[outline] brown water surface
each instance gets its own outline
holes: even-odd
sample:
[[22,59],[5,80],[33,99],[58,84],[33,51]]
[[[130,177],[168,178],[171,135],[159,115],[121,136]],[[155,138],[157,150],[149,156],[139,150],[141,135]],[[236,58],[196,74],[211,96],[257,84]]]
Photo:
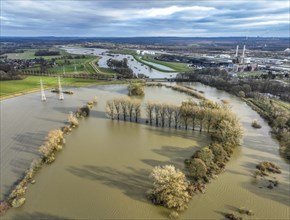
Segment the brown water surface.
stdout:
[[[57,160],[52,164],[43,168],[36,176],[36,184],[30,186],[26,195],[27,201],[23,207],[9,211],[4,219],[38,219],[42,218],[53,219],[167,219],[169,213],[166,209],[152,205],[146,198],[146,192],[151,186],[147,175],[155,165],[173,164],[182,169],[184,159],[192,155],[195,150],[209,143],[209,139],[206,134],[197,132],[151,127],[146,125],[120,121],[112,121],[106,118],[104,111],[106,100],[126,94],[126,85],[81,89],[72,97],[65,100],[66,105],[72,106],[68,103],[84,102],[95,95],[99,96],[99,103],[92,111],[90,117],[81,121],[80,126],[67,137],[67,142],[63,151],[57,155]],[[255,215],[246,219],[289,219],[289,165],[282,160],[279,154],[277,141],[273,139],[269,133],[270,129],[266,122],[260,118],[258,114],[239,99],[226,93],[207,86],[195,83],[190,85],[199,90],[203,90],[208,98],[215,100],[226,99],[230,101],[233,110],[238,114],[245,129],[245,134],[242,146],[236,150],[231,160],[227,165],[226,172],[222,174],[208,186],[206,194],[194,196],[187,210],[181,214],[181,219],[223,219],[224,212],[232,212],[243,206],[250,208],[254,211]],[[280,182],[279,187],[272,190],[267,189],[261,182],[255,182],[252,176],[256,164],[263,160],[273,161],[281,166],[283,173],[277,176]],[[164,101],[178,104],[188,96],[165,88],[146,88],[146,95],[143,99],[144,103],[148,100]],[[257,119],[261,122],[262,128],[257,130],[251,127],[251,119]],[[67,113],[70,107],[57,107],[50,118],[62,112]],[[32,102],[31,106],[38,109],[41,104]],[[58,106],[58,101],[53,104]]]

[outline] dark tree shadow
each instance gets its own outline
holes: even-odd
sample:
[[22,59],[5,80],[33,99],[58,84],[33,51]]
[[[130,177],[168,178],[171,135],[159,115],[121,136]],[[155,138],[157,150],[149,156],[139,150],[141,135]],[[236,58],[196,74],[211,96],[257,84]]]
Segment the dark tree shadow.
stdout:
[[220,211],[214,211],[220,215],[220,219],[223,220],[227,220],[229,219],[224,216],[228,213]]
[[93,181],[97,181],[107,186],[121,190],[125,195],[136,200],[147,203],[148,201],[146,197],[146,191],[152,187],[150,181],[149,176],[149,172],[144,169],[138,169],[131,167],[127,167],[126,171],[117,170],[110,167],[101,167],[86,165],[82,167],[69,167],[67,170],[71,173],[81,178],[85,178]]
[[[269,184],[268,181],[264,180],[256,180],[258,181],[254,181],[251,183],[245,182],[247,183],[242,183],[241,186],[247,190],[258,196],[268,199],[281,203],[289,207],[290,207],[290,191],[289,184],[281,183],[279,183],[277,187],[275,187],[272,189],[268,189],[267,186]],[[263,188],[258,188],[261,187]]]
[[[289,181],[290,177],[289,173],[290,171],[290,169],[289,164],[285,163],[279,159],[273,159],[272,157],[270,158],[263,156],[259,155],[245,154],[245,156],[258,160],[256,164],[251,163],[251,165],[248,165],[249,170],[252,172],[254,172],[256,169],[256,165],[261,162],[264,161],[268,161],[272,162],[276,164],[281,168],[282,174],[278,174],[281,175],[282,175],[286,181]],[[289,190],[290,192],[290,189]]]
[[[189,129],[188,130],[171,128],[166,127],[164,128],[160,127],[155,127],[154,123],[152,126],[148,125],[145,129],[149,131],[149,132],[153,132],[153,133],[161,136],[172,137],[177,137],[186,139],[190,139],[198,142],[199,143],[204,145],[204,146],[210,143],[210,139],[209,134],[205,133],[207,132],[202,132],[196,131],[198,130],[193,131]],[[205,141],[208,140],[208,142]]]
[[35,118],[40,120],[52,122],[57,123],[63,123],[66,121],[64,120],[57,120],[49,118],[39,117],[35,117]]
[[38,151],[37,150],[43,143],[47,134],[47,132],[39,132],[37,133],[27,132],[23,134],[16,134],[13,138],[13,140],[17,142],[17,145],[16,145],[10,148],[18,152],[24,152],[35,155],[39,155]]
[[34,213],[27,213],[19,214],[15,216],[11,219],[9,220],[33,220],[31,219],[40,220],[72,220],[72,218],[67,218],[45,213],[36,212]]
[[155,160],[151,159],[144,159],[141,161],[153,167],[157,166],[170,165],[168,164],[173,165],[179,169],[183,169],[184,167],[184,160],[191,157],[194,153],[197,150],[201,148],[198,146],[191,146],[184,148],[185,147],[165,146],[160,147],[162,148],[157,149],[153,149],[152,151],[157,154],[168,158],[168,160],[164,161]]
[[[82,105],[78,105],[80,106],[70,107],[53,107],[52,110],[66,114],[69,114],[69,112],[74,112],[78,110]],[[82,104],[85,105],[85,104],[86,103]]]

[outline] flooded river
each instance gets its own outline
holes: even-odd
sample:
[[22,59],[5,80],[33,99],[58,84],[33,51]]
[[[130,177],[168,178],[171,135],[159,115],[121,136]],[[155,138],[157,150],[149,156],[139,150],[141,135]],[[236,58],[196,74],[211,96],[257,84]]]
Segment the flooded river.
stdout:
[[[101,57],[98,62],[98,65],[101,67],[108,68],[107,64],[107,60],[112,59],[121,60],[125,58],[128,60],[128,65],[132,70],[135,75],[138,76],[138,74],[144,74],[144,75],[149,77],[150,78],[173,78],[178,74],[175,72],[165,72],[159,71],[149,67],[148,66],[141,63],[134,59],[134,57],[130,55],[118,54],[114,54],[108,55],[108,50],[104,49],[96,48],[62,48],[64,49],[69,53],[73,54],[90,55],[95,55]],[[157,67],[160,69],[168,71],[173,71],[173,69],[163,65],[152,63],[153,62],[143,61],[149,64]]]
[[[146,198],[146,192],[150,187],[148,175],[155,165],[173,164],[182,169],[184,159],[192,155],[194,151],[206,145],[210,141],[206,134],[196,132],[171,129],[164,129],[122,121],[112,121],[106,118],[104,111],[106,101],[112,98],[125,95],[127,91],[125,85],[114,85],[75,89],[74,96],[67,96],[62,103],[51,93],[47,103],[40,102],[39,94],[31,94],[6,100],[1,102],[1,117],[1,131],[8,130],[1,134],[1,183],[3,179],[7,186],[24,169],[23,160],[36,157],[36,150],[43,140],[45,134],[49,129],[58,127],[64,124],[65,115],[96,95],[100,98],[98,104],[93,110],[89,118],[81,120],[80,126],[69,135],[64,150],[57,155],[57,159],[53,164],[46,166],[37,174],[35,184],[29,186],[26,196],[27,200],[24,206],[18,209],[12,209],[6,214],[5,219],[135,219],[167,219],[169,211],[161,207],[152,205]],[[226,93],[198,83],[193,83],[188,85],[205,92],[205,96],[216,101],[223,99],[228,100],[232,106],[232,110],[238,114],[245,130],[242,146],[236,150],[224,173],[208,185],[206,194],[194,196],[187,210],[181,214],[181,219],[224,219],[224,212],[233,212],[240,207],[248,207],[254,211],[255,215],[245,219],[289,219],[289,165],[279,156],[278,143],[269,133],[270,129],[266,122],[255,112],[238,98]],[[277,188],[270,190],[252,177],[256,164],[264,160],[273,161],[282,167],[282,174],[276,176],[280,183]],[[146,88],[144,102],[148,100],[164,101],[178,104],[188,96],[165,88]],[[262,125],[262,129],[253,129],[250,122],[254,119],[258,119]],[[22,113],[23,122],[17,115]],[[2,162],[5,166],[2,171]],[[1,192],[6,189],[1,187]]]

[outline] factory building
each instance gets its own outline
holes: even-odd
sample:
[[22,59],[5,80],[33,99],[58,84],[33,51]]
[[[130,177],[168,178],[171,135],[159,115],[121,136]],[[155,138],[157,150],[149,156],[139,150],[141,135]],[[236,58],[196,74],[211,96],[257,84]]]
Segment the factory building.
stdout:
[[233,71],[234,72],[247,72],[254,71],[258,69],[258,64],[256,63],[251,62],[251,59],[245,57],[246,46],[244,45],[242,54],[240,57],[239,52],[239,45],[237,45],[236,50],[236,52],[234,57],[232,61],[232,65],[229,65],[229,70]]

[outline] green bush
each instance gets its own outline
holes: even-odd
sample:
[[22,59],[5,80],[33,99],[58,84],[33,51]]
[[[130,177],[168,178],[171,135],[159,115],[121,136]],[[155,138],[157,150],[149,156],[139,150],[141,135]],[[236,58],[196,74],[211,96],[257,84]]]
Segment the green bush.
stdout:
[[149,195],[153,203],[165,206],[165,207],[170,208],[177,210],[185,210],[189,201],[191,197],[188,191],[190,185],[184,174],[173,166],[171,165],[166,165],[162,167],[158,166],[154,167],[152,172],[150,176],[153,181],[153,189],[149,191]]
[[144,84],[138,83],[131,83],[128,87],[128,95],[131,96],[144,96],[145,92],[144,94]]
[[197,158],[201,159],[206,165],[206,166],[210,166],[213,161],[214,157],[212,150],[207,147],[205,147],[200,150],[196,152],[194,157]]
[[185,163],[186,167],[188,175],[188,176],[192,177],[194,180],[198,180],[201,179],[206,176],[207,172],[207,167],[203,160],[202,160],[198,158],[193,158],[189,160],[186,160]]

